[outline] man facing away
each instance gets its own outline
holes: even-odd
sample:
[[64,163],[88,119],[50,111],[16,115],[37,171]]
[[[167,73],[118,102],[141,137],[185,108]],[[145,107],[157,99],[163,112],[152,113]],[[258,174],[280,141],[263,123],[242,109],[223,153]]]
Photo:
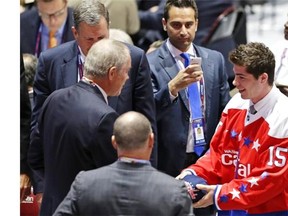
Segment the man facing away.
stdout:
[[[84,75],[81,81],[69,87],[55,91],[46,99],[39,117],[39,122],[35,129],[39,140],[32,140],[28,154],[28,160],[32,169],[40,178],[44,179],[43,186],[43,198],[40,211],[40,216],[52,215],[59,204],[65,197],[76,175],[82,170],[88,170],[97,168],[114,162],[117,158],[116,152],[111,145],[111,139],[113,128],[113,123],[119,115],[108,105],[107,97],[119,95],[126,81],[129,77],[128,72],[131,66],[131,59],[129,49],[121,42],[110,39],[103,39],[92,46],[87,55],[84,67]],[[41,195],[41,193],[37,193],[38,199]]]
[[88,171],[82,171],[76,177],[71,187],[69,192],[65,198],[55,211],[54,216],[67,215],[128,215],[141,216],[145,215],[170,216],[184,216],[193,215],[191,200],[187,192],[186,187],[183,181],[179,181],[168,175],[160,172],[151,166],[149,160],[153,147],[154,139],[151,124],[145,116],[138,112],[130,111],[119,116],[115,122],[113,131],[112,142],[113,147],[117,149],[118,159],[115,163],[101,168]]
[[[83,66],[88,52],[92,45],[104,38],[109,38],[109,16],[107,8],[97,0],[81,0],[74,9],[73,14],[75,24],[72,29],[75,40],[62,44],[52,49],[42,52],[38,60],[38,64],[33,87],[34,93],[34,101],[35,105],[32,113],[31,132],[31,140],[38,139],[34,132],[34,129],[37,123],[38,116],[44,102],[49,95],[55,90],[71,86],[79,81],[83,75]],[[108,104],[119,114],[132,110],[140,112],[146,116],[151,121],[153,130],[156,133],[155,112],[155,105],[150,75],[149,74],[150,68],[144,51],[132,45],[126,44],[130,51],[132,64],[129,74],[129,78],[119,96],[115,97],[108,97]],[[157,167],[157,143],[155,143],[151,158],[152,166]],[[41,192],[41,182],[37,182],[34,188],[36,193]]]

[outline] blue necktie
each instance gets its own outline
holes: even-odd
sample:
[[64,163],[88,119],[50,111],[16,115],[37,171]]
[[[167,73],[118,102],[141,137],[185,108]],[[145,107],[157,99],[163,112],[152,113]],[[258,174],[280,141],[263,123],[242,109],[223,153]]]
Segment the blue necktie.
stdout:
[[[192,119],[197,119],[202,118],[201,102],[200,97],[198,86],[197,82],[193,83],[188,86],[188,93],[189,103],[192,113]],[[190,63],[190,55],[187,53],[181,53],[180,56],[185,60],[184,62],[184,66],[187,67]],[[199,146],[194,145],[194,152],[199,156],[201,155],[204,150],[204,146],[203,145]]]

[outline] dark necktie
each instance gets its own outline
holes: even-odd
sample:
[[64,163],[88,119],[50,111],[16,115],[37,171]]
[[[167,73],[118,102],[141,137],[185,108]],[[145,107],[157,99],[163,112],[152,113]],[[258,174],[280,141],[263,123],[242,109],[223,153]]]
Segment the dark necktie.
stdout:
[[[192,114],[192,119],[197,119],[202,118],[202,113],[200,96],[197,82],[194,82],[188,86],[188,95],[189,103]],[[180,55],[184,60],[184,65],[185,67],[189,66],[190,62],[190,55],[187,53],[181,53]],[[194,143],[194,152],[199,156],[201,155],[204,150],[204,146],[202,145],[196,146]]]
[[255,109],[254,105],[251,105],[249,109],[249,113],[253,115],[257,113],[256,109]]

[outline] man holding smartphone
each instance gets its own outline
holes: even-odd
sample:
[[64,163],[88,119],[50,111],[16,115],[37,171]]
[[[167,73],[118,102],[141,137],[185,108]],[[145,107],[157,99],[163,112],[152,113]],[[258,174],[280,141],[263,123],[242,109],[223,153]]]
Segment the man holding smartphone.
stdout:
[[[217,125],[222,111],[226,104],[230,98],[224,59],[221,53],[195,45],[193,42],[198,24],[198,12],[196,4],[194,0],[167,0],[164,10],[164,16],[162,19],[163,29],[167,31],[168,37],[160,47],[147,55],[151,70],[151,75],[155,102],[156,106],[158,134],[158,169],[174,177],[178,175],[185,166],[193,164],[209,148],[209,144]],[[195,215],[211,215],[207,209],[195,210]],[[200,146],[202,153],[194,148]],[[195,110],[192,108],[196,106]]]

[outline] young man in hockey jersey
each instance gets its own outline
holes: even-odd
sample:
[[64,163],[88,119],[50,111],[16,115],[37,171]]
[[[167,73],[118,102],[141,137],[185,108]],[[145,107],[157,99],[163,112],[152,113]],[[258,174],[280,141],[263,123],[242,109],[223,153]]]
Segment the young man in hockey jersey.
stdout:
[[[273,53],[262,43],[251,42],[245,45],[241,45],[230,53],[229,57],[234,66],[235,79],[233,83],[239,91],[229,102],[224,110],[210,145],[210,150],[194,164],[184,169],[177,178],[189,181],[196,190],[196,197],[193,208],[201,208],[214,204],[219,216],[228,215],[240,216],[249,215],[263,215],[267,216],[288,215],[288,119],[288,98],[274,85],[274,75],[275,61]],[[196,183],[206,181],[208,185]],[[202,194],[202,200],[198,196]]]

